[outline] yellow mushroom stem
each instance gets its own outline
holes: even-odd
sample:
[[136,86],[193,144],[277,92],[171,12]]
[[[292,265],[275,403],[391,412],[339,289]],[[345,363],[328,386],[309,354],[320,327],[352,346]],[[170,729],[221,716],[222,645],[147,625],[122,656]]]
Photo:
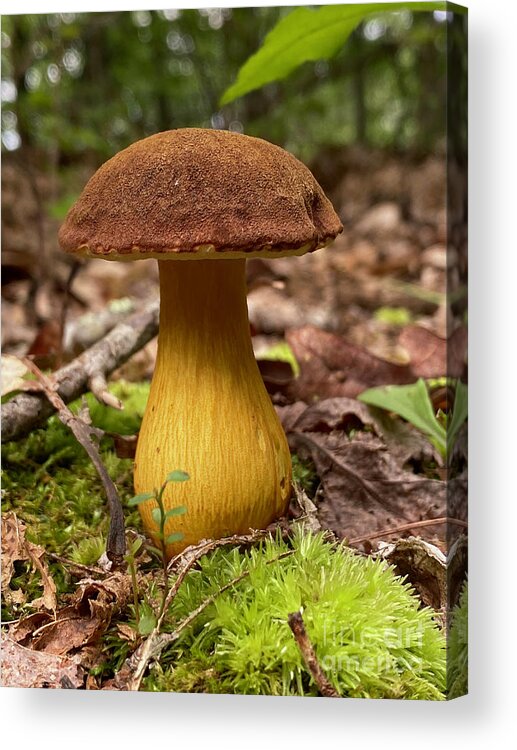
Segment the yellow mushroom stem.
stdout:
[[[168,474],[175,469],[186,471],[190,477],[189,481],[169,484],[163,496],[166,509],[186,505],[187,514],[170,518],[166,525],[166,537],[174,532],[183,532],[183,541],[166,546],[168,558],[204,538],[215,538],[265,527],[286,510],[291,490],[291,460],[287,440],[263,383],[252,349],[246,303],[245,259],[212,259],[185,261],[165,260],[159,262],[161,303],[157,361],[137,447],[134,473],[135,493],[150,492],[161,485]],[[146,530],[156,541],[157,526],[151,515],[156,502],[151,500],[139,505]]]

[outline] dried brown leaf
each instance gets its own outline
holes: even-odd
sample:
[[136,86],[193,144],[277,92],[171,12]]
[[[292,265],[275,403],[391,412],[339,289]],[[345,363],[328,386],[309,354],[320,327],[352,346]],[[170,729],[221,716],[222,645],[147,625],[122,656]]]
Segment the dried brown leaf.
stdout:
[[440,456],[427,438],[410,425],[389,415],[386,411],[372,407],[350,398],[338,397],[320,400],[308,407],[303,401],[276,407],[278,415],[287,434],[294,431],[327,433],[336,430],[344,430],[347,434],[356,429],[360,430],[367,427],[379,437],[383,438],[390,452],[401,468],[411,459],[441,461]]
[[416,379],[408,365],[401,365],[383,360],[373,355],[365,349],[351,343],[339,335],[322,330],[314,326],[306,326],[302,328],[289,330],[286,334],[286,338],[300,366],[300,375],[289,385],[288,396],[293,400],[312,401],[316,397],[324,398],[339,397],[354,397],[367,388],[376,385],[410,383]]
[[411,368],[416,380],[419,377],[429,378],[440,377],[446,374],[450,377],[460,377],[464,370],[468,338],[466,328],[462,327],[457,328],[448,338],[442,338],[435,333],[420,326],[407,326],[402,331],[399,337],[399,344],[407,351],[411,364]]
[[56,592],[56,586],[49,572],[44,558],[45,552],[43,548],[28,541],[25,537],[25,526],[12,511],[2,515],[2,591],[7,601],[14,601],[13,592],[10,588],[10,583],[14,570],[14,563],[18,560],[28,560],[40,574],[43,587],[43,596],[39,599],[34,600],[31,604],[35,608],[45,607],[46,609],[54,611],[57,605]]
[[85,670],[78,664],[76,659],[35,651],[25,648],[15,641],[7,637],[3,637],[0,646],[1,681],[2,687],[34,688],[60,688],[77,689],[83,687]]
[[24,544],[24,527],[13,513],[2,514],[2,532],[1,536],[2,564],[1,579],[2,593],[6,594],[12,577],[14,572],[14,564],[16,560],[25,559]]
[[[336,431],[329,433],[291,433],[291,441],[308,449],[322,483],[323,499],[318,506],[318,517],[323,527],[331,529],[339,538],[366,537],[384,529],[446,515],[446,482],[428,479],[400,468],[397,462],[380,439],[369,433],[360,432],[351,439],[343,432]],[[443,526],[432,526],[424,532],[433,536],[444,533]]]
[[447,375],[454,377],[461,375],[464,371],[467,342],[466,328],[461,327],[456,329],[448,339],[442,338],[431,331],[420,326],[408,326],[400,333],[399,344],[407,352],[408,362],[404,364],[388,361],[376,356],[366,349],[353,343],[341,336],[310,325],[286,331],[286,338],[300,366],[300,375],[289,382],[279,383],[280,389],[291,400],[312,401],[316,398],[347,397],[353,398],[367,388],[379,385],[411,384],[420,377],[431,378]]
[[257,362],[261,375],[268,389],[274,392],[287,385],[291,382],[294,376],[292,366],[287,362],[263,359],[258,358]]
[[123,639],[128,641],[132,643],[136,643],[138,637],[138,633],[130,626],[126,623],[117,623],[117,630],[119,634]]
[[446,558],[439,548],[422,539],[414,537],[399,539],[396,543],[386,545],[378,555],[395,567],[395,572],[406,579],[414,587],[424,604],[445,613],[447,606],[447,573]]
[[401,468],[410,460],[421,461],[434,461],[438,465],[442,465],[442,459],[439,453],[426,436],[409,424],[396,417],[391,416],[386,410],[369,407],[370,412],[373,416],[378,433],[382,436],[389,451]]
[[81,581],[70,605],[60,610],[54,618],[49,615],[42,617],[30,616],[22,619],[10,628],[9,634],[12,639],[31,649],[64,656],[98,643],[101,635],[105,632],[111,621],[112,617],[125,607],[131,598],[131,584],[129,576],[118,571],[102,581],[87,579]]

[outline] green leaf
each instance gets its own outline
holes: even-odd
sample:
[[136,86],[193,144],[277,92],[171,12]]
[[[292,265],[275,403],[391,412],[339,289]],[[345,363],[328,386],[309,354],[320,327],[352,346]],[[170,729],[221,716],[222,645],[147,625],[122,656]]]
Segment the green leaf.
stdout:
[[138,623],[138,632],[142,635],[148,635],[152,632],[156,625],[156,617],[152,614],[143,614]]
[[375,311],[374,316],[375,320],[390,325],[402,326],[407,325],[411,322],[412,318],[409,310],[403,307],[391,307],[386,306],[379,308]]
[[161,509],[159,507],[152,509],[152,518],[154,521],[158,526],[161,524],[162,518],[162,513]]
[[128,500],[128,506],[135,506],[140,504],[150,499],[154,498],[154,494],[149,492],[143,493],[137,495],[133,497]]
[[237,80],[225,91],[219,102],[222,106],[270,82],[283,79],[304,62],[327,59],[333,56],[341,49],[356,26],[370,14],[399,11],[423,11],[446,10],[446,2],[396,2],[388,4],[376,3],[324,6],[317,9],[302,7],[296,9],[279,21],[267,36],[261,48],[245,62],[238,72]]
[[165,519],[175,516],[183,515],[187,512],[187,508],[184,506],[177,506],[167,511],[165,515]]
[[171,544],[177,542],[182,541],[184,537],[183,533],[179,532],[175,532],[168,536],[165,541],[165,544]]
[[258,358],[264,360],[285,362],[290,365],[295,377],[297,377],[300,373],[300,367],[291,348],[287,342],[282,341],[269,348],[265,351],[259,353]]
[[447,430],[447,449],[449,454],[452,452],[458,433],[460,429],[466,420],[468,415],[468,386],[457,379],[456,384],[454,404],[452,413]]
[[142,539],[138,538],[133,542],[133,543],[130,548],[130,551],[132,555],[136,555],[137,553],[140,549],[143,543]]
[[169,474],[166,478],[165,482],[181,482],[186,481],[190,478],[188,473],[180,470],[175,470]]
[[378,407],[395,413],[402,417],[431,438],[443,457],[446,452],[446,429],[437,421],[424,379],[419,379],[415,384],[401,386],[388,386],[370,389],[358,395],[358,400],[370,405]]

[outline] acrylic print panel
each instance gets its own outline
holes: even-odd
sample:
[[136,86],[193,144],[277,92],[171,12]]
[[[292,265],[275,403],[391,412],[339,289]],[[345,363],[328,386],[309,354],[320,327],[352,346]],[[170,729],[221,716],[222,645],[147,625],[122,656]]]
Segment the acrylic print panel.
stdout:
[[2,17],[2,120],[3,342],[2,683],[7,686],[267,695],[444,700],[467,692],[467,250],[466,215],[467,131],[467,17],[465,9],[447,2],[307,6],[12,15]]

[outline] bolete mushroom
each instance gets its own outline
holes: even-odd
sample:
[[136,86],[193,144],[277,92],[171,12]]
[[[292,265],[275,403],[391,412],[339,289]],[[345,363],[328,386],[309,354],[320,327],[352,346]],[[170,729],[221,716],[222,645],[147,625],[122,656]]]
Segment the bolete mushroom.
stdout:
[[[286,438],[261,378],[252,350],[246,304],[245,259],[299,255],[326,246],[342,229],[340,221],[310,170],[285,150],[261,139],[227,131],[190,128],[159,133],[133,144],[110,159],[92,176],[59,231],[61,248],[76,255],[126,261],[154,257],[159,263],[161,304],[157,362],[138,441],[134,471],[135,492],[144,493],[160,486],[169,472],[178,468],[189,473],[190,481],[168,487],[163,498],[166,509],[183,504],[188,512],[169,521],[165,532],[182,531],[184,540],[166,547],[169,557],[203,538],[216,538],[264,527],[285,512],[291,492],[291,458]],[[139,505],[147,533],[157,534],[152,515],[154,500]]]

